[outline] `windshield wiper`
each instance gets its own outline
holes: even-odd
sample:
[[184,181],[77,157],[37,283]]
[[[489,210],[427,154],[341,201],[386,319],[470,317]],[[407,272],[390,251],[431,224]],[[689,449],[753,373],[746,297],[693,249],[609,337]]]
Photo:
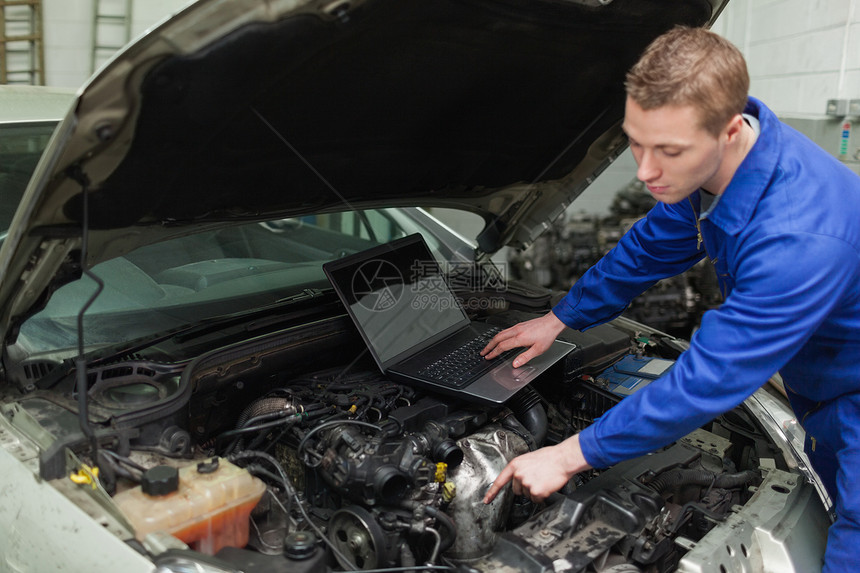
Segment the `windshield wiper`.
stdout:
[[[261,327],[280,322],[292,316],[281,316],[281,312],[288,308],[336,294],[333,289],[306,288],[301,292],[278,300],[271,304],[243,312],[204,319],[164,339],[173,338],[181,343],[204,335],[212,331],[238,324],[249,323],[256,315],[260,318],[247,326],[246,330],[255,330]],[[278,311],[273,316],[272,311]]]
[[[129,356],[165,341],[173,339],[181,344],[212,332],[236,325],[250,323],[245,330],[255,330],[293,318],[291,313],[284,314],[286,310],[291,310],[298,305],[302,306],[311,301],[316,301],[329,297],[337,299],[333,289],[307,288],[296,294],[280,299],[268,305],[241,312],[211,317],[162,332],[158,334],[145,336],[126,342],[122,348],[117,349],[117,345],[113,345],[90,352],[87,356],[87,363],[91,366]],[[37,381],[36,386],[41,389],[50,389],[75,370],[75,360],[66,358],[62,364]]]

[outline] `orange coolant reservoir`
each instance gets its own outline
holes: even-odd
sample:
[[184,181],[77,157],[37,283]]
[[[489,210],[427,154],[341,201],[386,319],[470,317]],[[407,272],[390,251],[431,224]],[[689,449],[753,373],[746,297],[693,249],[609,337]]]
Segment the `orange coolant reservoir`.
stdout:
[[169,466],[157,466],[145,472],[141,485],[115,495],[114,501],[134,526],[136,537],[140,540],[152,532],[164,531],[180,539],[197,551],[211,555],[226,546],[243,548],[248,542],[250,513],[259,501],[266,488],[265,484],[245,470],[224,459],[213,458],[210,462],[191,465],[177,469]]

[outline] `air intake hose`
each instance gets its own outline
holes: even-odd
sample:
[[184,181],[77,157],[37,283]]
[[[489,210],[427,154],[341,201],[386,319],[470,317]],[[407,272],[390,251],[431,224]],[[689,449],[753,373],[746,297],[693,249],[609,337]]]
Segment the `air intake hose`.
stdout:
[[506,403],[506,406],[511,409],[517,419],[532,435],[537,447],[541,447],[546,439],[548,424],[546,411],[541,404],[541,396],[530,386],[525,386]]
[[736,488],[751,482],[757,477],[757,473],[751,470],[730,474],[717,474],[705,470],[691,469],[675,469],[663,473],[649,483],[649,487],[662,494],[667,490],[687,485],[712,486],[716,488],[727,489]]

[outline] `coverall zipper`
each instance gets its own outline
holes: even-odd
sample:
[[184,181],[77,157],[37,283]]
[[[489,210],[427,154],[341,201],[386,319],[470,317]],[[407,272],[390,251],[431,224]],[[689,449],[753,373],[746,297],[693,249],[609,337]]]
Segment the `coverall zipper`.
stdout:
[[[719,258],[711,258],[708,251],[707,247],[704,243],[703,236],[701,229],[699,216],[690,196],[687,196],[693,213],[694,221],[697,231],[697,251],[701,250],[703,246],[707,258],[714,266],[716,274],[720,277],[729,277],[728,273],[724,273],[720,274],[716,267]],[[718,284],[721,295],[724,301],[728,295],[728,288],[723,286],[723,282],[718,279]]]

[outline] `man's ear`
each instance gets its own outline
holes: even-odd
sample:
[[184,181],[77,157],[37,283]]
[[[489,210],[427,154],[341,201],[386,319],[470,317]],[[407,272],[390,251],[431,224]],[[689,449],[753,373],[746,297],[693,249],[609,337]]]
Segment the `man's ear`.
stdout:
[[725,128],[723,133],[727,136],[727,142],[731,143],[737,140],[742,131],[743,125],[745,122],[741,114],[736,114],[730,119]]

